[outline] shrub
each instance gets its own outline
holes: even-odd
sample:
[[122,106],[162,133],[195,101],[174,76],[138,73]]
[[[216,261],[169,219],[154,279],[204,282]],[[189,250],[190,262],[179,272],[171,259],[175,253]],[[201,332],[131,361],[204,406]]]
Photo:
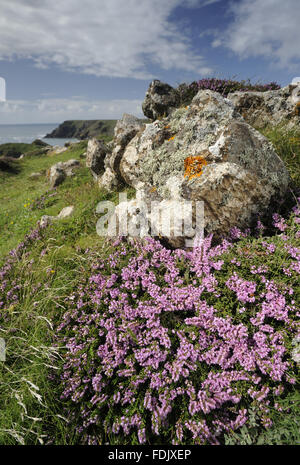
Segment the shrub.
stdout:
[[[270,411],[295,383],[296,364],[293,341],[297,335],[296,283],[299,270],[299,250],[293,244],[299,237],[300,208],[294,207],[294,214],[287,223],[278,215],[274,217],[275,226],[285,233],[277,237],[279,246],[262,238],[251,248],[246,234],[237,244],[225,240],[215,247],[211,247],[211,236],[200,242],[193,252],[167,250],[157,241],[149,239],[143,244],[118,241],[113,246],[117,249],[104,261],[94,256],[89,279],[83,278],[78,290],[65,301],[68,309],[59,328],[59,340],[66,346],[65,361],[61,376],[63,388],[62,398],[68,403],[69,415],[77,425],[80,442],[94,444],[109,442],[113,444],[135,443],[166,444],[224,444],[224,435],[237,431],[245,425],[253,412],[261,428],[269,428],[272,423]],[[235,229],[232,237],[241,238],[243,234]]]
[[263,92],[271,90],[277,90],[281,88],[276,82],[272,82],[267,84],[251,84],[250,80],[244,81],[246,80],[238,81],[227,79],[207,78],[195,81],[188,85],[184,83],[179,85],[176,90],[179,96],[181,105],[188,105],[199,90],[204,90],[206,89],[218,92],[225,97],[232,92],[240,91],[244,92],[249,91],[254,91]]
[[0,160],[0,172],[11,173],[18,173],[19,169],[18,165],[15,159],[10,157],[1,157]]

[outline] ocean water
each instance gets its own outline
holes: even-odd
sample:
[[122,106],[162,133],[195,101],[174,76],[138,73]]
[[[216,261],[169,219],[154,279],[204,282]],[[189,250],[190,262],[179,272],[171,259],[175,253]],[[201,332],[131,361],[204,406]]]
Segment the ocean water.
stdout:
[[45,138],[45,135],[49,133],[60,124],[18,124],[16,125],[0,125],[0,144],[12,142],[17,142],[30,143],[36,139],[40,139],[51,145],[56,145],[63,146],[67,142],[76,142],[78,139],[68,139],[58,138],[60,139]]

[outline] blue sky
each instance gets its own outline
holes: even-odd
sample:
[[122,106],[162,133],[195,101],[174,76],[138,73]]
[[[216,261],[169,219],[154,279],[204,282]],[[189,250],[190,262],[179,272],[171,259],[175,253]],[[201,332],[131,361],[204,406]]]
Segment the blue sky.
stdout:
[[6,102],[0,102],[0,124],[29,123],[56,123],[68,119],[120,118],[125,111],[142,117],[141,103],[151,80],[156,78],[175,86],[182,82],[189,82],[207,77],[246,79],[264,82],[276,81],[283,86],[289,84],[295,76],[300,76],[300,0],[155,0],[62,0],[58,3],[51,0],[0,0],[0,76],[6,80]]

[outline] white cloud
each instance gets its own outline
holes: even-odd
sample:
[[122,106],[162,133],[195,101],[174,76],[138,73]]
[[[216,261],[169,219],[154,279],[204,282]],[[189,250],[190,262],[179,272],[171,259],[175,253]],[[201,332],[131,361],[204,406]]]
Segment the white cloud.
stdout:
[[4,78],[0,77],[0,102],[6,100],[6,83]]
[[42,69],[53,63],[65,70],[81,72],[98,76],[127,77],[146,79],[153,77],[149,69],[153,64],[165,70],[178,69],[206,74],[212,70],[206,65],[204,58],[192,49],[189,37],[173,23],[170,22],[169,17],[176,7],[199,8],[221,0],[64,0],[60,2],[51,0],[0,0],[0,60],[15,58],[30,58]]
[[232,3],[229,12],[234,16],[234,20],[230,23],[221,40],[217,39],[211,44],[216,47],[222,45],[230,49],[242,58],[255,57],[263,57],[268,59],[282,68],[288,67],[292,69],[296,67],[297,63],[299,69],[300,53],[300,9],[299,0],[238,0],[240,1]]
[[141,100],[135,100],[118,99],[112,100],[86,100],[80,97],[74,97],[70,99],[60,99],[48,98],[29,101],[30,100],[8,100],[5,102],[0,102],[0,124],[37,123],[55,123],[73,119],[120,119],[123,113],[129,113],[139,117],[144,117],[141,108]]
[[186,2],[180,2],[185,4],[183,5],[191,8],[202,7],[222,1],[223,0],[201,0],[203,1],[195,0],[186,0]]

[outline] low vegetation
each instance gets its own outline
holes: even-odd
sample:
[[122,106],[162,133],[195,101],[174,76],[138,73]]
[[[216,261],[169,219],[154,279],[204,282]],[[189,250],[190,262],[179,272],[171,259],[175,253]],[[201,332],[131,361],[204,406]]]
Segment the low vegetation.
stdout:
[[104,140],[106,142],[112,138],[115,125],[117,121],[115,120],[71,120],[69,121],[65,121],[61,124],[49,134],[45,137],[54,138],[73,138],[82,140],[94,137]]
[[37,140],[29,144],[25,143],[11,143],[1,144],[0,147],[0,159],[2,159],[2,157],[19,158],[22,154],[29,153],[40,153],[41,149],[41,147],[46,147],[44,146],[48,145],[39,140]]
[[265,92],[271,90],[277,90],[281,88],[276,82],[272,82],[267,84],[262,84],[258,83],[252,84],[249,80],[245,80],[239,81],[232,79],[228,79],[206,78],[198,81],[194,81],[189,84],[184,83],[179,85],[177,89],[180,99],[181,105],[189,105],[194,96],[196,95],[199,90],[211,90],[219,93],[225,97],[230,93],[237,92],[237,91],[241,92],[252,91]]
[[[299,187],[300,133],[277,128],[264,131],[289,169],[294,185],[294,203],[284,216],[274,215],[272,228],[266,229],[259,220],[252,231],[235,230],[218,245],[212,246],[209,237],[192,253],[168,250],[152,239],[144,244],[119,240],[112,244],[96,235],[97,203],[102,200],[118,201],[118,192],[107,193],[98,188],[84,162],[75,175],[53,190],[49,190],[45,174],[53,163],[73,158],[81,160],[87,144],[82,142],[57,155],[29,155],[15,162],[18,168],[14,173],[0,171],[0,336],[6,343],[6,360],[0,363],[0,444],[247,444],[295,444],[299,442],[299,393],[297,389],[299,361],[299,292],[300,220]],[[43,228],[37,225],[43,215],[56,215],[66,205],[74,205],[74,215]],[[31,172],[42,172],[42,177],[30,179]],[[126,188],[128,198],[134,197],[134,190]]]

